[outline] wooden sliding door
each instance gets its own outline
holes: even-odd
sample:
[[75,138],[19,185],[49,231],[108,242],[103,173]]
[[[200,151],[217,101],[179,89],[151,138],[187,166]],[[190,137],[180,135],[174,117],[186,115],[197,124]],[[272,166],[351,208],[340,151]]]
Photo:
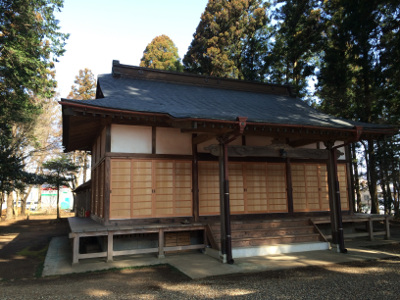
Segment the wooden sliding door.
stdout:
[[111,159],[111,190],[110,219],[116,219],[162,217],[170,217],[191,216],[192,212],[192,191],[191,162],[187,161],[147,160],[124,159]]

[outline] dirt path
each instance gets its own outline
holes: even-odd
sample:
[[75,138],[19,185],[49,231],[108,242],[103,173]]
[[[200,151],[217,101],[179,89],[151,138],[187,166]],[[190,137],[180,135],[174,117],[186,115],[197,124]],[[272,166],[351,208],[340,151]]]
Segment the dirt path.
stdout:
[[[0,300],[7,299],[149,299],[316,299],[397,299],[400,292],[400,258],[394,258],[377,261],[370,261],[347,264],[264,272],[245,275],[241,274],[197,280],[191,280],[177,270],[167,266],[119,270],[43,278],[35,278],[35,273],[44,258],[46,248],[51,237],[68,234],[68,225],[66,219],[56,222],[54,218],[49,219],[44,217],[7,223],[0,223],[0,282]],[[400,254],[400,244],[390,246],[384,250]],[[400,226],[394,226],[393,234],[398,235],[400,231]]]
[[57,236],[67,235],[69,230],[66,217],[57,221],[55,216],[35,216],[28,219],[21,219],[0,222],[0,279],[5,280],[34,278],[40,271],[40,266],[43,262],[45,257],[48,245],[52,237]]

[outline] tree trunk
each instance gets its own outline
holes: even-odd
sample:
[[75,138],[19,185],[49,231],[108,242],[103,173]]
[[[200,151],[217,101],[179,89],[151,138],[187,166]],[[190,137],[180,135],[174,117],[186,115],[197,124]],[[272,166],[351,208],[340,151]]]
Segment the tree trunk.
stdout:
[[60,206],[59,199],[60,191],[60,187],[61,186],[57,185],[57,220],[60,219]]
[[6,220],[11,220],[13,217],[13,192],[7,194],[7,205],[6,216]]
[[4,199],[4,193],[2,192],[0,192],[0,220],[1,222],[2,214],[2,210]]
[[[396,217],[400,217],[400,208],[399,189],[399,173],[397,168],[398,166],[393,163],[392,165],[393,191],[393,196],[394,216]],[[397,161],[396,164],[398,163]]]
[[42,186],[38,185],[38,202],[37,209],[39,212],[42,208],[42,194],[41,187]]
[[368,186],[371,198],[371,214],[378,214],[379,212],[379,206],[377,194],[377,182],[378,176],[376,168],[376,159],[374,149],[374,144],[372,140],[368,140],[368,144],[367,151],[366,155],[368,156],[367,167],[367,173],[369,174],[368,179]]

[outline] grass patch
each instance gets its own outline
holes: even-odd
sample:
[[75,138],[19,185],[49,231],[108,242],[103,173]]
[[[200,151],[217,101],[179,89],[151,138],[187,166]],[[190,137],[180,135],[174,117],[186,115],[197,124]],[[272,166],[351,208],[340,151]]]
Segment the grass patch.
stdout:
[[39,263],[34,274],[35,278],[39,278],[42,277],[42,273],[44,268],[44,262],[47,252],[48,248],[47,244],[44,248],[37,250],[31,250],[31,247],[29,247],[25,248],[17,253],[18,255],[37,260]]
[[47,244],[44,248],[37,250],[31,250],[31,247],[27,247],[17,253],[17,255],[37,259],[43,261],[44,261],[48,249],[48,245]]

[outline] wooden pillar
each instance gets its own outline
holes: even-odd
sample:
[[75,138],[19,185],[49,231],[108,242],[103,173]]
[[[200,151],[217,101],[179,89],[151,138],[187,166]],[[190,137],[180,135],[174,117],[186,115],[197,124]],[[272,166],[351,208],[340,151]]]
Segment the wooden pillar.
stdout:
[[220,209],[221,221],[221,252],[224,258],[225,256],[227,264],[233,264],[232,251],[231,231],[230,218],[230,201],[229,186],[228,163],[228,154],[227,145],[224,141],[220,141],[220,155],[219,159],[220,175],[220,201],[221,205]]
[[103,212],[104,224],[108,224],[110,220],[111,192],[111,158],[107,156],[105,160],[104,159],[105,166],[104,171],[105,169],[104,178],[104,203]]
[[[192,193],[193,213],[194,221],[197,222],[199,221],[199,200],[198,169],[198,157],[197,144],[192,143]],[[192,137],[192,139],[196,137],[195,133]]]
[[152,126],[152,154],[156,154],[156,128],[155,126]]
[[105,153],[111,152],[111,124],[107,124],[106,126],[106,130],[105,145]]
[[112,232],[108,232],[107,239],[107,262],[109,262],[113,261],[113,234]]
[[79,241],[80,239],[78,235],[75,235],[73,238],[73,247],[72,256],[73,256],[72,260],[72,264],[78,264],[79,262]]
[[161,227],[159,230],[159,251],[158,258],[165,258],[164,249],[164,244],[165,242],[164,231]]
[[351,154],[350,145],[346,145],[348,146],[345,146],[345,150],[347,174],[347,179],[346,177],[347,182],[347,186],[351,188],[347,188],[347,193],[349,201],[350,212],[352,215],[355,211],[355,206],[356,208],[355,201],[355,196],[353,191],[355,190],[354,180],[354,176],[352,175],[354,170],[353,169]]
[[223,155],[224,151],[224,146],[221,142],[219,145],[219,175],[220,197],[220,215],[221,237],[221,253],[223,257],[223,262],[226,262],[226,238],[225,217],[225,209],[224,192],[225,194],[224,187],[224,180],[225,176],[224,159]]
[[286,175],[287,193],[288,209],[288,213],[291,214],[295,213],[294,212],[293,195],[292,179],[291,164],[290,158],[287,158],[286,161]]
[[333,146],[333,144],[329,144],[327,150],[329,151],[328,156],[328,175],[329,197],[329,201],[331,213],[332,242],[336,245],[341,253],[346,253],[347,251],[344,246],[344,239],[341,208],[339,184],[337,168],[337,159],[336,150]]
[[106,154],[111,152],[111,124],[106,124],[106,129],[105,152],[106,157],[104,161],[104,188],[103,192],[104,196],[103,207],[103,219],[105,224],[109,223],[110,217],[111,185],[111,158]]

